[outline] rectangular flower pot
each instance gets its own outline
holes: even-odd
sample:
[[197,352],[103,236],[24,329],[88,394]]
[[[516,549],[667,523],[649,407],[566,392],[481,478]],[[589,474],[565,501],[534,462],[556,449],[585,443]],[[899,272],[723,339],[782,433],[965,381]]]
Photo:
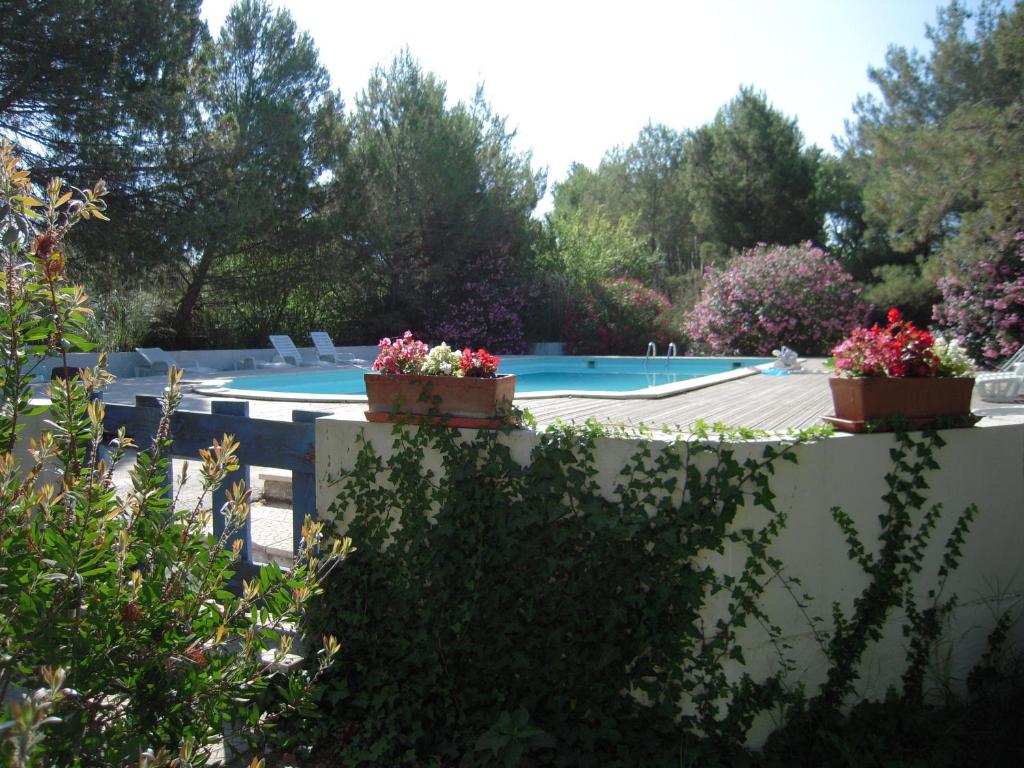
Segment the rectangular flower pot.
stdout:
[[867,421],[903,416],[915,427],[925,426],[935,421],[937,417],[962,417],[965,422],[972,423],[970,406],[974,382],[973,378],[896,378],[874,377],[852,378],[832,377],[829,381],[836,415],[825,419],[841,429],[857,432],[864,431]]
[[505,422],[514,397],[516,377],[510,374],[489,378],[413,375],[385,375],[373,373],[364,375],[368,403],[367,420],[376,422],[400,420],[415,423],[433,417],[447,426],[476,428],[496,427]]

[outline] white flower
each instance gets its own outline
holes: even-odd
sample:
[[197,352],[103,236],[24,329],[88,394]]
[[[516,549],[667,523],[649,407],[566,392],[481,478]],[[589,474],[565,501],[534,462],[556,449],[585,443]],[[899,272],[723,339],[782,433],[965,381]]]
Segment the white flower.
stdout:
[[967,354],[963,347],[956,338],[948,342],[941,336],[934,339],[933,348],[940,362],[940,375],[955,376],[967,376],[974,367],[974,362]]
[[461,358],[461,354],[453,350],[445,343],[441,343],[430,350],[422,361],[420,372],[426,375],[462,376],[462,371],[459,362]]

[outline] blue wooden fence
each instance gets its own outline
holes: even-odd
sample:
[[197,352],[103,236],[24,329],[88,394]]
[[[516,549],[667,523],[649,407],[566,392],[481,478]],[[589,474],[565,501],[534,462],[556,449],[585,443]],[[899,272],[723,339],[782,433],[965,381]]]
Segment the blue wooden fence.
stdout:
[[[171,416],[172,456],[187,458],[198,457],[200,450],[211,446],[213,438],[219,439],[225,434],[234,435],[240,444],[237,454],[240,466],[212,496],[214,534],[220,536],[226,524],[222,512],[227,490],[235,482],[242,481],[250,488],[250,465],[290,470],[292,474],[293,550],[301,541],[301,528],[306,515],[316,518],[315,445],[315,419],[327,413],[293,410],[291,422],[249,418],[249,401],[235,400],[214,400],[211,404],[211,413],[178,410]],[[105,432],[116,432],[122,425],[143,451],[151,445],[161,418],[161,404],[158,397],[137,395],[135,405],[105,404]],[[245,525],[234,537],[244,541],[240,559],[245,564],[252,564],[251,521],[247,519]],[[169,466],[168,493],[173,491],[173,472]]]

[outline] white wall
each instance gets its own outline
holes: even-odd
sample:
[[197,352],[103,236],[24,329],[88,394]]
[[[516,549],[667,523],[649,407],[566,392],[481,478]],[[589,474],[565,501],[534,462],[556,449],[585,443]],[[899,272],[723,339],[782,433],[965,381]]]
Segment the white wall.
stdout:
[[[265,363],[273,360],[277,353],[271,348],[266,349],[184,350],[167,352],[168,356],[181,365],[192,363],[205,367],[228,371],[238,370],[247,358]],[[145,362],[135,351],[107,353],[107,369],[119,378],[129,378],[144,373]],[[372,362],[378,351],[375,346],[336,347],[339,352],[352,354],[356,358]],[[34,371],[38,381],[48,381],[52,369],[62,364],[59,358],[51,356],[44,359]],[[91,367],[96,365],[98,358],[97,353],[70,353],[69,365],[76,367]],[[299,347],[299,351],[310,361],[316,358],[314,347]]]
[[[939,501],[945,510],[933,535],[918,583],[921,596],[934,585],[942,548],[959,513],[972,502],[980,511],[968,536],[960,567],[949,580],[944,595],[958,594],[959,602],[936,659],[935,680],[958,687],[984,650],[988,634],[1001,611],[1010,608],[1021,614],[1024,584],[1024,417],[997,424],[942,432],[947,445],[936,454],[941,470],[929,474],[928,506]],[[844,537],[830,515],[832,507],[840,506],[853,518],[869,551],[877,549],[878,517],[885,509],[880,498],[886,491],[884,476],[891,469],[889,450],[895,443],[891,435],[839,435],[797,448],[798,465],[779,461],[773,483],[778,509],[788,512],[788,524],[771,550],[815,599],[809,614],[825,617],[828,630],[832,603],[839,602],[849,614],[853,600],[868,582],[858,566],[848,558]],[[352,465],[356,451],[355,435],[362,430],[381,455],[391,453],[391,425],[364,424],[327,417],[317,421],[317,487],[319,514],[326,517],[335,495],[331,481]],[[788,592],[776,583],[767,588],[762,604],[791,644],[798,671],[790,680],[807,683],[810,694],[823,679],[827,666],[807,619]],[[900,630],[902,615],[891,616],[883,641],[871,648],[861,669],[860,693],[881,698],[889,685],[898,684],[907,658]],[[617,473],[636,448],[632,440],[602,439],[595,448],[603,491],[610,496]],[[768,676],[777,666],[776,651],[761,631],[752,628],[744,640],[749,670],[756,679]],[[736,574],[742,569],[746,551],[734,546],[712,559],[716,567]],[[535,434],[524,431],[511,434],[513,456],[523,462],[536,442]],[[765,510],[745,509],[736,517],[736,528],[760,528],[768,517]],[[737,457],[760,456],[764,442],[736,444]],[[750,743],[759,744],[772,728],[767,716],[756,725]],[[1018,621],[1011,632],[1015,648],[1024,650],[1024,621]],[[710,615],[724,608],[720,605],[710,605]],[[440,464],[433,460],[431,468],[437,473]]]

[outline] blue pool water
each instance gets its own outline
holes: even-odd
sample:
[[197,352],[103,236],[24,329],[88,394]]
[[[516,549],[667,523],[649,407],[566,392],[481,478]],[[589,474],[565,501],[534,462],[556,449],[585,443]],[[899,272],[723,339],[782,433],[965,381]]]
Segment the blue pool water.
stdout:
[[[694,358],[652,359],[621,357],[520,357],[502,357],[499,372],[517,374],[516,393],[533,393],[549,391],[610,392],[632,392],[771,362],[771,358]],[[314,370],[233,379],[226,385],[227,389],[280,393],[284,395],[300,393],[322,395],[364,395],[363,370]]]

